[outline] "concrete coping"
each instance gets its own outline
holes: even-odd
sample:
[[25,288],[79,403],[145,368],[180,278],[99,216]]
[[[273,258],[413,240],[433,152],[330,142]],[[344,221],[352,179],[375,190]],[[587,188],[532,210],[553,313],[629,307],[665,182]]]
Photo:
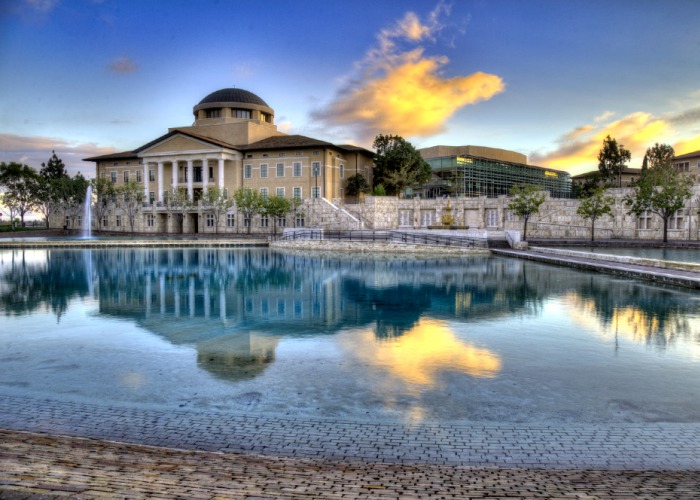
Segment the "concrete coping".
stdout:
[[700,272],[700,263],[691,263],[672,261],[667,261],[645,258],[594,253],[590,252],[575,251],[566,249],[559,249],[539,247],[531,247],[530,250],[540,253],[561,256],[566,256],[613,262],[659,268],[689,271],[696,272]]

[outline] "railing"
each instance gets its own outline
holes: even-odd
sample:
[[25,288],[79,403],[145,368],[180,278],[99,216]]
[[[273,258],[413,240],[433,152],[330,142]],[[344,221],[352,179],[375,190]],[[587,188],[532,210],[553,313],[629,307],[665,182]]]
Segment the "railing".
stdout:
[[334,240],[353,241],[399,243],[467,248],[486,247],[487,243],[482,239],[456,235],[432,234],[428,232],[408,232],[389,230],[348,230],[340,231],[316,229],[296,229],[286,231],[282,234],[274,236],[278,240]]

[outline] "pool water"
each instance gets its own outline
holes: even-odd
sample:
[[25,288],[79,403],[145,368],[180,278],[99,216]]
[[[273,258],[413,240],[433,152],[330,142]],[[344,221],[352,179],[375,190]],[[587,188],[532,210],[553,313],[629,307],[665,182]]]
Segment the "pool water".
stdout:
[[119,249],[89,250],[8,250],[0,252],[0,394],[192,410],[381,421],[519,422],[530,423],[583,422],[700,422],[700,298],[694,292],[531,262],[495,257],[427,257],[338,255],[285,252],[266,249]]

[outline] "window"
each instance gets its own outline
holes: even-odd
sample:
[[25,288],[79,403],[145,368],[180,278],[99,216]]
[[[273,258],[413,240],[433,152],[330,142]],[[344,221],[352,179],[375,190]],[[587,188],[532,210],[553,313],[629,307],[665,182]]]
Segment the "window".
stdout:
[[150,182],[154,182],[155,180],[155,170],[151,169],[149,171],[149,180]]
[[266,298],[262,299],[261,300],[261,314],[266,315],[270,314],[269,313],[269,300]]
[[277,305],[277,309],[278,315],[282,316],[286,315],[286,304],[284,299],[278,299]]
[[252,178],[252,165],[245,165],[244,168],[244,178],[248,179],[251,178]]
[[115,222],[116,227],[121,227],[122,225],[122,216],[120,215],[116,215]]
[[142,172],[141,170],[137,170],[136,173],[136,181],[140,183],[141,181],[142,183]]
[[683,229],[683,213],[679,210],[674,213],[669,219],[668,229],[675,230],[679,230]]
[[206,112],[206,118],[220,118],[221,116],[221,109],[207,109]]
[[284,197],[285,195],[285,188],[283,187],[280,187],[276,188],[276,196],[280,197]]
[[264,215],[262,217],[261,215],[260,223],[261,227],[269,227],[269,220],[268,216]]
[[105,214],[102,219],[102,225],[103,227],[107,227],[108,225],[108,218]]
[[296,177],[300,177],[302,174],[302,166],[301,162],[294,162],[293,165],[293,176]]
[[106,178],[107,174],[106,172],[101,172],[100,177],[102,178]]
[[111,174],[111,179],[112,183],[116,183],[117,181],[117,172],[113,171],[109,174]]
[[311,188],[312,192],[312,198],[320,198],[320,187],[316,186]]
[[214,171],[212,166],[208,167],[208,180],[209,182],[213,182],[214,178]]
[[150,204],[153,204],[155,201],[155,192],[151,191],[150,193],[149,191],[149,200]]
[[280,178],[283,177],[284,177],[284,167],[285,167],[284,163],[278,163],[276,166],[276,177]]
[[434,212],[431,210],[421,210],[421,226],[425,227],[429,226],[433,224],[433,220]]
[[267,200],[268,198],[268,188],[264,187],[265,188],[260,188],[260,193],[263,198],[263,199]]
[[339,175],[342,180],[344,177],[344,165],[341,164],[339,168],[340,171]]
[[320,153],[320,151],[316,150],[311,153],[314,155],[319,155]]
[[124,183],[130,182],[129,181],[129,171],[124,171],[123,173],[123,177]]
[[278,224],[277,222],[278,227],[286,227],[286,218],[284,217],[280,217],[282,218],[278,218]]
[[206,214],[205,219],[205,221],[206,227],[211,228],[215,227],[214,226],[214,215],[209,213],[210,214]]
[[320,176],[320,170],[321,170],[320,166],[320,162],[313,162],[312,165],[312,177],[316,177]]
[[644,211],[643,213],[639,215],[638,220],[638,229],[650,229],[651,227],[651,215],[648,211]]
[[149,228],[153,228],[155,225],[155,216],[152,214],[147,214],[146,217],[146,226]]
[[244,218],[244,227],[246,227],[246,228],[251,226],[251,221],[250,217],[246,216]]
[[263,158],[268,158],[269,155],[265,153],[263,154],[262,155]]
[[235,227],[235,218],[234,214],[230,213],[228,214],[227,215],[227,221],[226,223],[227,227]]
[[76,217],[77,227],[82,227],[82,216],[78,216]]
[[280,152],[279,155],[279,157],[285,157],[286,155],[286,153],[284,152]]
[[251,111],[249,110],[237,109],[232,109],[232,115],[234,118],[245,119],[251,119]]
[[118,166],[118,162],[114,162],[113,165],[114,166]]
[[295,218],[295,226],[298,227],[304,227],[304,216],[301,214],[297,214]]
[[302,196],[302,188],[300,187],[294,187],[293,190],[293,198],[295,198],[297,200],[301,200]]
[[[295,156],[302,156],[302,151],[296,151],[295,154]],[[700,161],[699,164],[700,166]]]
[[268,165],[266,164],[261,164],[260,167],[260,178],[267,178],[268,176]]
[[486,214],[486,227],[494,228],[499,226],[498,221],[498,209],[486,209],[485,216]]
[[64,226],[69,227],[71,226],[71,221],[70,216],[65,216]]

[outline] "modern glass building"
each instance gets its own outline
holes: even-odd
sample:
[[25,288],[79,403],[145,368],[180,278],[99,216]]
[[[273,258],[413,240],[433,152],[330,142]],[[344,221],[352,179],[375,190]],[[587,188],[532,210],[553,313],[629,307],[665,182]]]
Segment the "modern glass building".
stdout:
[[529,184],[536,185],[547,191],[555,198],[571,198],[571,178],[569,173],[527,164],[526,156],[514,152],[492,148],[469,146],[451,147],[437,146],[420,150],[424,158],[431,166],[433,173],[431,181],[414,192],[419,193],[424,197],[433,198],[447,195],[454,196],[479,197],[479,196],[496,197],[509,194],[510,187],[515,184]]

